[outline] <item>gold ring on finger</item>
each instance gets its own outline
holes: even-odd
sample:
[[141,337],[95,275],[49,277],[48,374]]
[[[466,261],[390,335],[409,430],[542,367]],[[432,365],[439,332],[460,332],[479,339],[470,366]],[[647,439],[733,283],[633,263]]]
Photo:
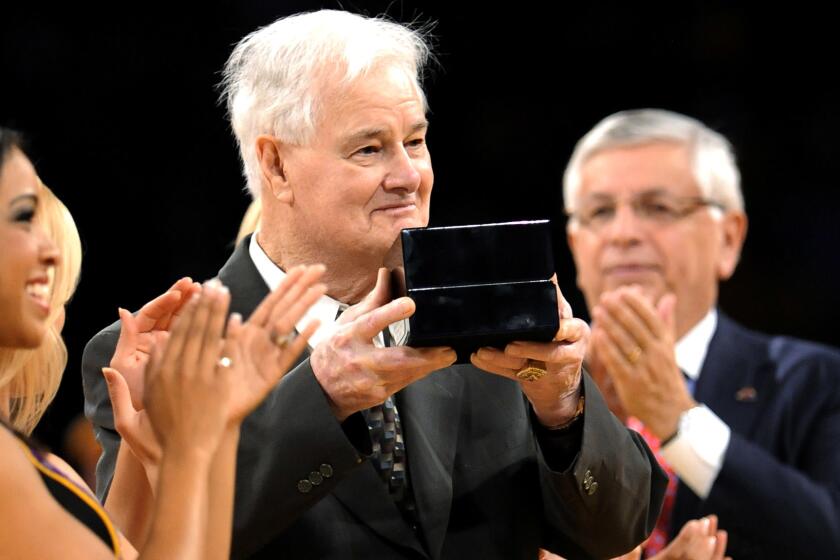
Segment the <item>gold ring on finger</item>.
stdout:
[[282,335],[275,330],[272,330],[269,335],[269,338],[272,343],[280,349],[282,350],[284,349],[295,340],[296,336],[295,330],[286,334],[282,334]]
[[627,360],[632,364],[636,364],[640,358],[642,354],[642,348],[637,345],[629,352],[626,355]]
[[546,375],[547,371],[544,366],[546,365],[541,362],[533,360],[528,360],[523,368],[516,372],[516,377],[521,380],[525,380],[533,382],[541,378]]

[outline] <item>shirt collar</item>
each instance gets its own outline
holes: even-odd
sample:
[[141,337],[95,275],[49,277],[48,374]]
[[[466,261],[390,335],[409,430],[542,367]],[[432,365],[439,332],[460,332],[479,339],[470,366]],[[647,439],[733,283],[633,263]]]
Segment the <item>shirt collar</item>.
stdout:
[[686,375],[690,379],[696,381],[699,377],[702,366],[707,353],[708,347],[717,325],[717,311],[713,306],[705,316],[676,343],[675,352],[677,365]]
[[[326,295],[321,296],[296,324],[296,330],[300,332],[315,319],[320,323],[318,328],[308,341],[310,349],[332,336],[338,328],[336,321],[340,311],[342,312],[350,306]],[[270,291],[275,290],[286,274],[279,266],[272,261],[258,243],[257,238],[257,231],[251,237],[249,247],[249,254],[260,275],[267,285]],[[407,337],[408,329],[408,320],[403,320],[392,324],[389,328],[394,345],[402,344]],[[381,332],[373,341],[379,346],[384,346]]]
[[[336,321],[339,309],[344,310],[348,306],[326,295],[322,295],[296,324],[296,330],[301,333],[304,328],[314,320],[318,320],[321,324],[309,340],[309,348],[314,348],[317,344],[331,336],[337,328]],[[257,241],[257,231],[250,238],[249,251],[250,256],[259,273],[271,291],[275,290],[286,275],[284,271],[270,259]]]

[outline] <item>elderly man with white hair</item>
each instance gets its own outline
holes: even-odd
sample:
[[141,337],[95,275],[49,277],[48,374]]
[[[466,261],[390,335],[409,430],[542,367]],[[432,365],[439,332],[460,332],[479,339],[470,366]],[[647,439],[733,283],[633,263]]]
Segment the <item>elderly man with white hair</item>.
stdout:
[[738,171],[730,142],[695,119],[667,111],[650,109],[620,112],[604,119],[578,142],[564,176],[564,200],[569,219],[567,235],[577,268],[577,279],[592,316],[592,341],[587,364],[615,413],[644,434],[672,478],[658,524],[646,547],[648,554],[657,552],[690,519],[715,513],[730,542],[726,553],[735,558],[840,558],[840,355],[833,349],[785,337],[769,337],[744,328],[717,309],[718,283],[729,278],[736,268],[747,227]]
[[[665,477],[643,440],[613,417],[582,365],[589,334],[588,325],[574,317],[559,292],[559,331],[551,343],[516,342],[503,349],[482,348],[471,356],[472,364],[456,364],[453,349],[400,347],[402,321],[415,311],[409,298],[390,299],[387,269],[400,263],[400,230],[428,224],[433,175],[426,137],[426,102],[418,77],[430,53],[421,34],[385,20],[329,10],[284,18],[247,36],[236,47],[224,70],[228,105],[249,188],[262,202],[261,224],[256,234],[244,240],[218,275],[231,292],[231,310],[247,317],[266,292],[300,264],[324,262],[328,291],[305,320],[320,320],[308,353],[243,425],[238,459],[233,556],[239,558],[535,558],[541,545],[574,558],[606,557],[630,550],[652,530],[665,487]],[[109,362],[119,327],[116,323],[91,340],[84,357],[87,408],[105,448],[98,475],[99,493],[106,492],[118,439],[98,369]],[[146,336],[164,327],[149,321]],[[527,370],[530,380],[516,376]]]

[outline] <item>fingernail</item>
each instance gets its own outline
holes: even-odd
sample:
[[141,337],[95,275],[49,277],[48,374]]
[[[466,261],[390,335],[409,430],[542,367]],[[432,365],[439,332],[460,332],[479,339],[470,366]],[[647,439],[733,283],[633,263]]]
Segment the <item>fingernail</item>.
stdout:
[[108,369],[108,368],[103,367],[101,371],[102,371],[103,376],[105,377],[106,383],[111,384],[111,373]]
[[242,320],[242,316],[240,313],[236,312],[233,313],[232,312],[229,318],[231,320],[235,320],[239,322],[243,321]]

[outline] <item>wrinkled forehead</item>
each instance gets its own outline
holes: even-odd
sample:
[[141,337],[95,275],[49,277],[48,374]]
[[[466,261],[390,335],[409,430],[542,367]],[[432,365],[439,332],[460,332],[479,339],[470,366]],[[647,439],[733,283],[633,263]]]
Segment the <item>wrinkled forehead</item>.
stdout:
[[579,201],[594,197],[627,197],[652,192],[670,194],[681,196],[698,196],[700,192],[693,170],[690,150],[687,145],[675,142],[652,142],[643,144],[608,147],[593,153],[581,164],[580,187],[577,196]]
[[403,64],[398,64],[391,60],[383,59],[347,79],[346,68],[339,63],[324,68],[316,74],[310,93],[314,101],[316,127],[322,126],[324,117],[343,113],[352,103],[361,100],[371,100],[381,92],[396,93],[402,98],[412,97],[420,101],[424,115],[427,108],[425,95],[419,83],[414,69]]

